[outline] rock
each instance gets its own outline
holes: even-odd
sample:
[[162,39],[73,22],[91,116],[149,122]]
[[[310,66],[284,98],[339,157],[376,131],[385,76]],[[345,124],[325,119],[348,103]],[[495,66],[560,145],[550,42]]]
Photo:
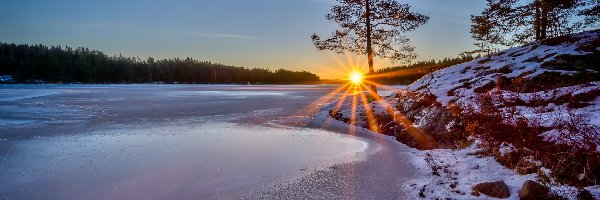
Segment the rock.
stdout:
[[478,184],[473,187],[473,194],[474,196],[478,196],[481,194],[488,195],[486,196],[497,198],[506,198],[510,197],[510,195],[508,187],[503,181],[498,181],[496,182],[492,182],[482,183]]
[[426,197],[425,194],[425,187],[428,185],[423,185],[422,189],[420,190],[419,195],[421,198],[425,198]]
[[550,193],[550,192],[549,188],[541,184],[534,181],[528,180],[526,181],[525,181],[519,193],[519,196],[521,200],[527,200],[548,199],[557,199],[552,195]]
[[491,81],[481,86],[474,89],[473,91],[478,94],[484,93],[489,91],[493,89],[495,86],[496,88],[496,86],[495,82]]
[[583,190],[578,194],[577,199],[580,200],[594,200],[594,198],[592,194],[587,190],[583,189],[585,190]]

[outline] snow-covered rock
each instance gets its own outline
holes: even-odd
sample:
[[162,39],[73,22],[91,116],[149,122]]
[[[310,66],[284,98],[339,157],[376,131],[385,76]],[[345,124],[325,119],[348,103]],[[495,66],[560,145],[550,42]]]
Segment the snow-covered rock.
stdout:
[[[425,129],[433,135],[449,134],[453,132],[451,124],[457,125],[453,119],[446,119],[453,109],[458,110],[458,115],[469,109],[475,112],[484,112],[482,97],[488,98],[488,103],[502,115],[502,123],[515,125],[524,119],[530,126],[537,126],[548,129],[540,134],[546,141],[573,146],[600,145],[600,137],[597,130],[600,125],[600,66],[600,53],[596,50],[600,44],[600,30],[554,38],[520,47],[513,48],[485,57],[437,71],[425,76],[398,93],[395,107],[421,127],[437,127]],[[447,111],[428,112],[437,108],[442,108]],[[446,129],[445,133],[431,133],[443,130],[442,126]],[[573,130],[574,124],[582,130]]]

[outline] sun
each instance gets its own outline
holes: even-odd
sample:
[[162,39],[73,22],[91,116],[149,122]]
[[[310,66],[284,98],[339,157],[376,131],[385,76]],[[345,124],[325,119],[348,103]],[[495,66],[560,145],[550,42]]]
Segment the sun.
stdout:
[[363,80],[363,75],[362,73],[357,71],[354,71],[349,74],[349,80],[354,84],[360,84]]

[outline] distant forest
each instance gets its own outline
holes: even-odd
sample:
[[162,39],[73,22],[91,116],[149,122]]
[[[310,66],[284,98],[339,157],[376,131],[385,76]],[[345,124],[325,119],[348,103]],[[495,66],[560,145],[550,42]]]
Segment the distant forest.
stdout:
[[392,67],[381,69],[375,72],[380,75],[376,78],[378,83],[394,85],[397,84],[410,84],[431,72],[466,62],[468,62],[476,58],[471,55],[462,55],[455,58],[447,58],[436,60],[434,59],[426,61],[420,61],[413,64],[401,66]]
[[157,60],[151,57],[144,60],[135,57],[109,56],[100,51],[80,47],[75,49],[68,47],[36,45],[0,43],[0,75],[10,75],[18,82],[22,83],[40,80],[49,83],[147,83],[154,82],[175,83],[217,83],[288,84],[314,82],[319,81],[319,77],[312,73],[304,71],[293,71],[282,69],[272,71],[268,69],[239,67],[203,61],[199,61],[189,57],[185,59],[176,58]]

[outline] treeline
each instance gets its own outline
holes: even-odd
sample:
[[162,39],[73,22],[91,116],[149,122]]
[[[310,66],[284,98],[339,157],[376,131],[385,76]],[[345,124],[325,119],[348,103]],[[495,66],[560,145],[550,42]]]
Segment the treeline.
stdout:
[[427,74],[434,71],[455,65],[470,61],[476,58],[471,55],[464,55],[454,58],[447,58],[436,60],[435,59],[424,61],[420,61],[416,63],[408,65],[385,68],[376,71],[377,81],[379,83],[395,85],[396,84],[410,84],[415,81]]
[[40,44],[36,45],[0,43],[0,75],[10,75],[18,82],[24,83],[33,80],[39,80],[52,83],[72,83],[76,82],[87,83],[147,83],[152,82],[177,83],[239,83],[244,84],[248,83],[257,84],[288,84],[319,81],[319,77],[312,73],[304,71],[293,71],[282,69],[273,71],[268,69],[239,67],[197,60],[189,57],[184,59],[177,58],[157,60],[151,57],[145,60],[133,57],[115,56],[109,56],[99,51],[86,48],[77,48],[54,46],[48,47]]

